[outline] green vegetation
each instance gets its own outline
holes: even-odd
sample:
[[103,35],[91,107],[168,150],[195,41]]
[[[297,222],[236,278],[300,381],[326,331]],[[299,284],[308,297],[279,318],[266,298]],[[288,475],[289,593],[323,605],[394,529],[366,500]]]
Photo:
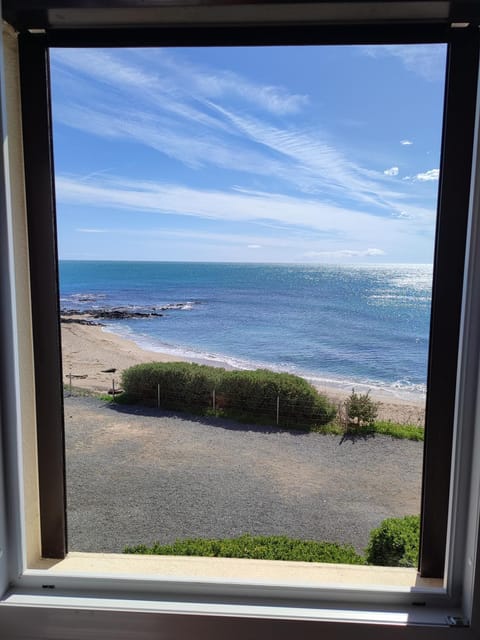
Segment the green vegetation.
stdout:
[[378,434],[387,435],[400,439],[407,439],[417,441],[424,441],[424,428],[416,425],[403,424],[399,424],[387,421],[376,421],[373,426],[373,431]]
[[344,403],[345,413],[346,430],[349,432],[362,431],[374,428],[375,421],[378,413],[378,404],[371,399],[368,392],[363,394],[356,393],[353,388],[352,391]]
[[81,387],[71,386],[67,383],[68,384],[63,384],[63,392],[66,397],[72,396],[73,397],[93,397],[102,400],[106,402],[112,402],[114,399],[112,395],[106,394],[102,394],[92,390]]
[[330,563],[341,564],[367,564],[381,566],[416,567],[418,563],[420,524],[420,516],[406,516],[402,518],[388,518],[370,533],[370,541],[364,557],[357,553],[351,545],[343,545],[335,543],[293,539],[286,536],[255,536],[245,534],[236,538],[218,539],[194,539],[178,540],[171,544],[162,545],[156,541],[150,548],[143,544],[125,548],[123,553],[132,554],[240,558]]
[[418,563],[419,548],[420,520],[420,516],[406,516],[402,518],[390,518],[383,521],[378,528],[374,529],[370,535],[370,541],[366,551],[366,559],[369,564],[385,566],[416,567]]
[[136,365],[125,370],[122,375],[122,386],[126,395],[131,401],[149,405],[156,405],[158,401],[158,392],[160,387],[160,403],[162,408],[180,410],[196,411],[212,407],[212,392],[218,385],[225,370],[218,368],[191,363],[176,362],[160,363],[155,362]]
[[[351,429],[347,430],[343,427],[337,426],[337,432],[346,433],[353,437],[357,436],[361,437],[378,434],[379,435],[386,435],[398,439],[406,439],[416,441],[424,441],[424,428],[416,425],[395,423],[390,421],[375,421],[372,425],[358,429]],[[333,427],[331,433],[335,433],[334,429],[336,425],[332,425]],[[327,430],[330,425],[326,425]]]
[[123,372],[122,381],[123,394],[115,397],[114,401],[123,404],[139,403],[148,406],[159,406],[164,409],[186,411],[194,414],[224,417],[243,422],[316,432],[324,434],[361,436],[377,434],[387,435],[394,438],[424,441],[424,428],[414,425],[406,425],[385,421],[377,421],[378,404],[370,398],[369,393],[360,394],[352,390],[338,415],[333,404],[302,377],[286,373],[276,373],[265,369],[234,371],[192,363],[174,363],[149,363],[133,366]]
[[218,401],[223,410],[225,415],[251,420],[259,417],[272,423],[272,418],[276,420],[278,397],[278,405],[279,425],[292,428],[310,428],[316,425],[324,425],[332,421],[336,413],[334,406],[323,396],[318,393],[314,387],[303,378],[287,373],[277,373],[262,369],[254,371],[229,371],[222,377],[218,390]]
[[155,555],[172,555],[241,558],[331,563],[344,564],[365,564],[364,558],[355,552],[354,548],[350,545],[340,545],[335,543],[310,541],[292,539],[286,536],[253,536],[246,534],[236,538],[226,539],[198,539],[178,540],[172,544],[162,545],[155,542],[152,547],[141,545],[125,548],[124,553]]
[[276,373],[268,370],[244,371],[233,371],[191,363],[148,363],[131,367],[123,372],[122,383],[125,394],[121,401],[128,401],[175,410],[190,411],[198,414],[223,416],[240,421],[279,426],[285,428],[310,430],[332,423],[336,413],[335,407],[310,384],[303,378],[287,373]]

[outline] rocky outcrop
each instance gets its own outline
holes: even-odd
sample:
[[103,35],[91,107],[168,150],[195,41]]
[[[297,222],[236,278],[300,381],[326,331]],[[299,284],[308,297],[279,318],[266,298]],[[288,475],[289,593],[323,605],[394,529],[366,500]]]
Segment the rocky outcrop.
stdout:
[[79,319],[84,319],[90,321],[93,319],[118,320],[137,318],[143,318],[160,317],[164,315],[156,310],[149,310],[139,311],[122,308],[98,308],[100,309],[78,310],[73,309],[65,310],[66,309],[61,310],[61,317],[63,322],[69,322],[67,321],[76,322],[82,324],[87,324],[87,322],[79,322]]

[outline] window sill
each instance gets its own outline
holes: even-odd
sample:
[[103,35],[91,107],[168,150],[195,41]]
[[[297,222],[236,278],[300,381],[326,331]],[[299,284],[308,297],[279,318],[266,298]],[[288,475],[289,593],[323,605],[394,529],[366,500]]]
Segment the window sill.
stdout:
[[42,572],[45,577],[50,576],[88,574],[129,577],[153,577],[157,579],[204,580],[218,580],[279,585],[321,587],[325,586],[346,587],[389,587],[396,590],[409,591],[414,588],[416,592],[443,591],[443,580],[420,577],[416,569],[406,568],[299,562],[222,558],[90,553],[70,552],[64,560],[39,559],[28,568],[34,572]]

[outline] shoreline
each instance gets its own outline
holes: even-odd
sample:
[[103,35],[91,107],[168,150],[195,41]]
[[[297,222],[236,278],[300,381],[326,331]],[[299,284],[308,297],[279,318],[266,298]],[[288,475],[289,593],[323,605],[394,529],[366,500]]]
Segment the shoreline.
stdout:
[[[132,340],[121,336],[99,325],[88,325],[72,322],[67,324],[61,322],[63,371],[63,381],[66,387],[69,383],[69,374],[72,373],[72,386],[100,393],[107,393],[112,386],[112,380],[115,380],[115,386],[119,389],[122,370],[134,365],[147,362],[193,362],[232,369],[227,363],[217,362],[213,363],[206,359],[185,357],[144,349]],[[422,397],[396,396],[385,391],[371,390],[372,399],[380,403],[378,419],[423,426],[425,401]],[[325,394],[334,404],[341,404],[351,392],[351,386],[343,388],[338,384],[311,382],[320,393]],[[369,388],[356,385],[357,392],[367,392]],[[115,369],[115,372],[107,373],[108,369]]]

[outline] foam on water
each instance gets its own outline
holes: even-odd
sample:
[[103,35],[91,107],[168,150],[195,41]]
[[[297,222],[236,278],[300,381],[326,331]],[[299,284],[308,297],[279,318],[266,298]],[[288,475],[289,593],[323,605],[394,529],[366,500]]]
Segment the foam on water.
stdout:
[[244,370],[267,369],[277,372],[291,373],[303,377],[319,389],[328,388],[347,394],[354,390],[360,393],[370,392],[375,395],[379,395],[405,401],[411,400],[415,402],[424,401],[426,396],[426,384],[416,384],[406,379],[397,380],[389,384],[378,380],[373,380],[350,377],[349,378],[315,374],[310,371],[303,371],[296,366],[288,363],[272,363],[238,358],[219,353],[205,352],[194,348],[164,343],[147,336],[136,333],[128,327],[112,326],[106,325],[102,330],[130,340],[141,348],[152,353],[159,353],[189,361],[223,368],[231,370]]

